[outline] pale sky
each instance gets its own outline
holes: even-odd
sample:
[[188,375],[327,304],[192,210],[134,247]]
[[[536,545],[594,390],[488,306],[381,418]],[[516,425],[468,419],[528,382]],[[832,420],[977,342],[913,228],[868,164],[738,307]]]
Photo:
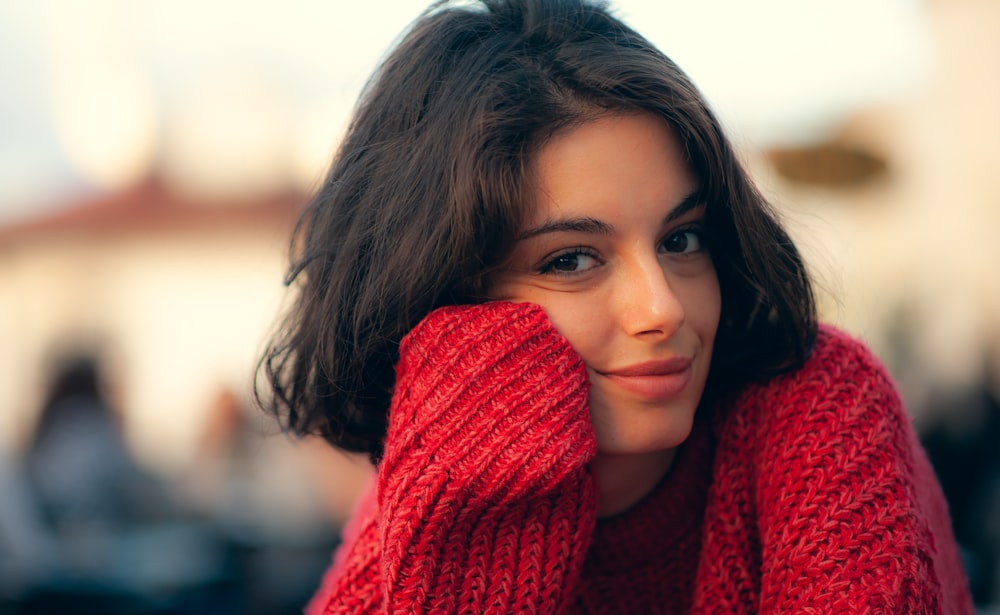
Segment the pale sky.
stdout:
[[[143,175],[154,162],[169,175],[206,189],[263,189],[291,181],[306,185],[319,171],[366,76],[397,34],[427,5],[424,0],[355,1],[297,0],[0,0],[0,162],[0,222],[37,213],[63,195],[117,188]],[[722,116],[737,142],[754,145],[799,140],[821,133],[854,108],[905,93],[922,82],[933,56],[918,0],[698,0],[612,0],[612,9],[679,63],[690,74]],[[239,175],[252,168],[255,185]]]

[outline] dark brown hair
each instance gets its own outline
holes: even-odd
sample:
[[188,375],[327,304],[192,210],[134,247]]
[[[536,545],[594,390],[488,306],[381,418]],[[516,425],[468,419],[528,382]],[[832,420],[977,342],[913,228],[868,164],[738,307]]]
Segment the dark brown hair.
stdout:
[[816,333],[814,298],[800,255],[743,169],[713,113],[686,75],[668,58],[601,5],[580,0],[483,0],[474,7],[435,3],[414,24],[380,66],[365,89],[327,177],[298,224],[293,241],[293,262],[287,281],[297,286],[297,301],[260,363],[268,392],[257,391],[262,404],[296,435],[318,434],[339,448],[381,456],[400,339],[436,306],[484,300],[488,276],[504,259],[524,216],[530,157],[554,134],[607,113],[649,112],[663,118],[678,135],[705,197],[712,252],[722,290],[723,312],[715,348],[710,387],[721,391],[797,366],[806,358]]

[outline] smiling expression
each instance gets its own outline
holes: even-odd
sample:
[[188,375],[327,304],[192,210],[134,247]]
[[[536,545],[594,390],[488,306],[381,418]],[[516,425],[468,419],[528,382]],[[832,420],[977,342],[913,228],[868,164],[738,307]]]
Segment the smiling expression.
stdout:
[[590,410],[601,454],[640,454],[672,450],[687,438],[706,383],[721,306],[720,288],[709,250],[709,238],[699,186],[674,135],[665,122],[650,114],[606,115],[553,137],[532,161],[534,209],[518,236],[508,265],[494,281],[491,294],[494,298],[538,303],[586,363],[591,383]]

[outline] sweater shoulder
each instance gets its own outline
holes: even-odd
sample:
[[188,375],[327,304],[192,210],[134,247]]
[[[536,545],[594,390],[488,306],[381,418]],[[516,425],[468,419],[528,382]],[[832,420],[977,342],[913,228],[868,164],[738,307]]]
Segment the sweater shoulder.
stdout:
[[759,443],[774,442],[778,433],[794,439],[798,433],[803,441],[833,436],[835,431],[842,437],[853,431],[855,437],[865,437],[863,432],[870,430],[904,432],[911,428],[900,395],[887,369],[866,344],[838,328],[821,324],[812,353],[800,368],[743,387],[716,415],[717,430],[737,430],[746,438]]
[[746,527],[761,550],[744,549],[748,561],[761,557],[761,604],[784,605],[783,612],[855,612],[864,605],[872,612],[970,612],[945,501],[888,370],[865,344],[835,327],[821,326],[812,354],[800,368],[744,388],[721,416],[711,496],[718,509],[735,512],[736,519],[753,519]]
[[768,384],[787,387],[788,381],[806,383],[817,381],[833,384],[858,385],[895,388],[884,364],[865,343],[848,333],[831,325],[823,324],[819,328],[814,348],[801,368],[788,374],[785,379],[776,379]]

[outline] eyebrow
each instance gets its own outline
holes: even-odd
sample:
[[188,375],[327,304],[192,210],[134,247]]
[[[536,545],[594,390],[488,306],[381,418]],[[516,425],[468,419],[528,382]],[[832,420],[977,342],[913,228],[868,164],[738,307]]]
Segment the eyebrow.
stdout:
[[[550,220],[536,227],[527,230],[517,235],[515,240],[520,241],[548,233],[565,232],[574,232],[605,235],[611,235],[614,229],[611,225],[591,217],[577,217],[571,218]],[[696,190],[688,195],[666,215],[662,224],[667,225],[703,204],[704,200],[700,190]]]

